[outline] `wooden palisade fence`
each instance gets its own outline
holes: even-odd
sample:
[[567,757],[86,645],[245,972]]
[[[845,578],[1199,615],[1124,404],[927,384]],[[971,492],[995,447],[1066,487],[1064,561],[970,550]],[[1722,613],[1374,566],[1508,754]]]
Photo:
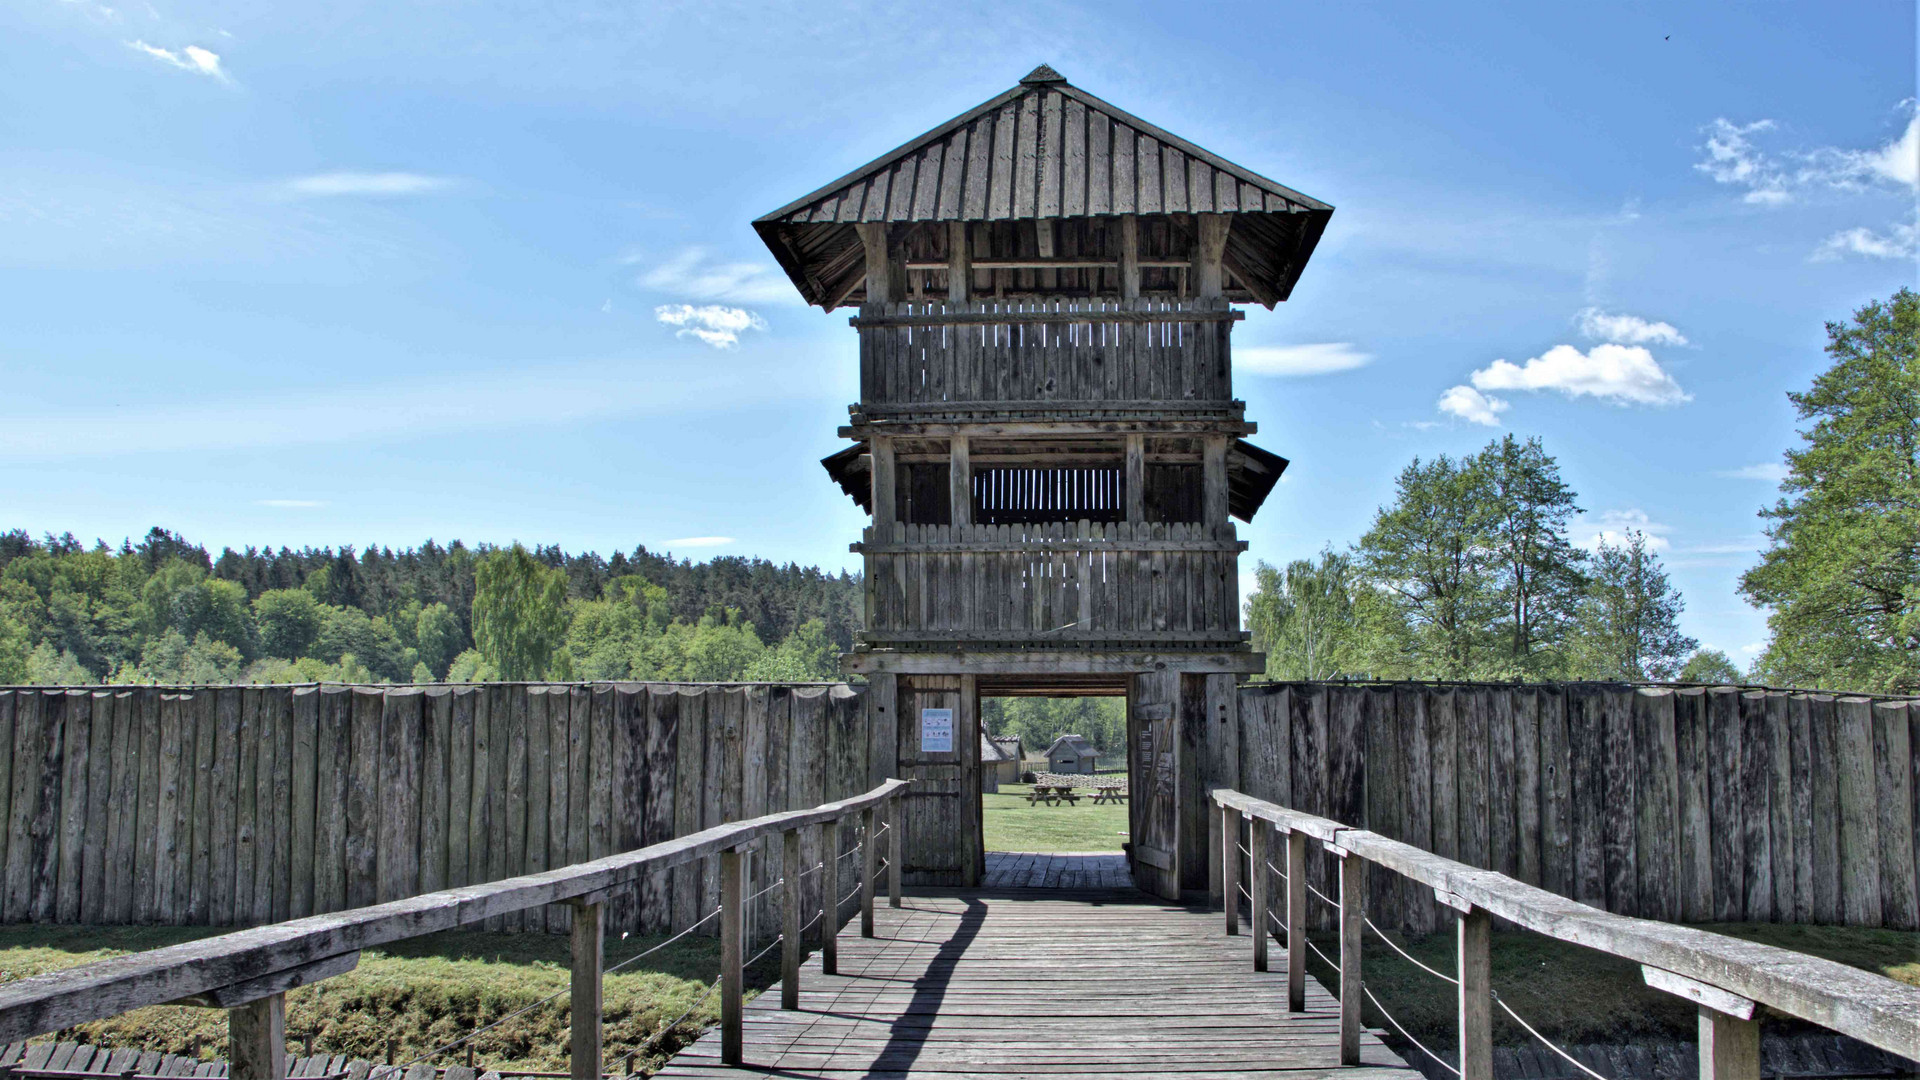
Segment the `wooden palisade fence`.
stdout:
[[[1760,1004],[1907,1058],[1920,1060],[1920,988],[1823,959],[1687,927],[1611,913],[1366,830],[1222,788],[1212,794],[1219,811],[1226,933],[1239,934],[1243,909],[1251,919],[1255,969],[1267,970],[1269,938],[1283,930],[1291,1012],[1303,1011],[1310,903],[1329,901],[1338,935],[1337,975],[1341,1064],[1359,1065],[1363,998],[1362,936],[1373,909],[1366,899],[1366,881],[1390,877],[1436,897],[1456,919],[1458,1080],[1493,1080],[1492,1013],[1499,1000],[1491,984],[1491,918],[1638,963],[1648,985],[1689,999],[1699,1006],[1700,1080],[1760,1080]],[[1321,848],[1337,862],[1335,895],[1309,898],[1309,845]]]
[[[541,872],[263,926],[26,978],[0,986],[0,1044],[158,1004],[183,1002],[229,1010],[230,1076],[236,1080],[283,1080],[286,1076],[285,991],[353,969],[362,949],[464,926],[491,924],[511,918],[524,925],[558,905],[568,911],[572,951],[570,1071],[573,1080],[601,1080],[603,1074],[602,979],[608,903],[663,872],[717,861],[721,885],[718,904],[721,944],[720,989],[724,1060],[737,1065],[741,1057],[748,894],[742,865],[753,851],[778,838],[784,851],[784,974],[789,995],[797,995],[802,939],[802,898],[795,885],[811,872],[800,865],[801,838],[812,837],[815,851],[828,842],[816,834],[855,839],[849,820],[857,815],[864,867],[858,887],[863,935],[872,936],[877,850],[884,835],[891,904],[900,905],[901,796],[907,783],[890,779],[855,797],[712,827],[643,848]],[[841,919],[833,868],[840,857],[828,854],[819,864],[831,886],[809,910],[818,913],[818,938],[829,973]]]
[[[1637,687],[1615,684],[1318,684],[1250,684],[1240,694],[1237,772],[1211,781],[1296,810],[1319,814],[1613,913],[1674,922],[1771,921],[1920,929],[1915,865],[1920,851],[1920,708],[1905,700],[1757,689]],[[1377,923],[1416,933],[1439,927],[1447,913],[1423,886],[1378,874],[1369,887],[1368,907]],[[1309,875],[1323,891],[1331,888],[1332,872],[1315,858]]]

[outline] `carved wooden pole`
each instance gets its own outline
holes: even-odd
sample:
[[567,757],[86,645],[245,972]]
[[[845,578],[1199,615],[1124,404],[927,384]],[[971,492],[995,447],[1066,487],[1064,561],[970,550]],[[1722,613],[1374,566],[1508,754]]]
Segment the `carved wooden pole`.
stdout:
[[728,1065],[739,1065],[743,1059],[743,966],[744,938],[742,873],[742,853],[735,848],[720,852],[721,904],[721,953],[722,1061]]
[[782,903],[783,931],[781,1008],[788,1011],[798,1010],[799,988],[799,973],[803,952],[801,912],[802,878],[800,834],[798,829],[784,830],[782,837],[782,872],[783,886]]
[[604,904],[600,902],[573,902],[571,908],[570,943],[571,947],[570,1080],[599,1080],[602,1074],[603,1034],[603,1007]]
[[1339,856],[1340,944],[1339,998],[1340,1014],[1340,1065],[1360,1065],[1360,1043],[1362,1027],[1362,881],[1365,863],[1360,857],[1334,849]]
[[888,837],[889,841],[888,856],[889,903],[891,907],[898,908],[902,906],[902,863],[904,823],[903,816],[903,800],[897,791],[888,799]]
[[863,869],[860,892],[861,900],[861,937],[874,938],[874,899],[878,857],[877,852],[878,841],[875,835],[875,810],[870,806],[862,810],[862,833]]
[[1491,916],[1485,910],[1475,907],[1457,914],[1458,1020],[1461,1080],[1492,1080],[1492,1013],[1490,951]]
[[1227,935],[1235,937],[1239,932],[1238,836],[1241,816],[1240,811],[1222,806],[1220,810],[1221,858],[1221,893],[1225,915],[1225,930]]
[[283,1080],[287,1070],[285,1038],[285,999],[283,993],[276,993],[228,1010],[230,1050],[230,1076],[235,1080]]
[[1271,876],[1267,868],[1271,824],[1262,818],[1254,817],[1251,821],[1249,844],[1250,853],[1248,871],[1251,898],[1250,910],[1254,970],[1261,972],[1269,971],[1269,885]]
[[835,819],[822,824],[821,831],[823,860],[822,879],[822,970],[825,975],[837,975],[837,936],[840,925],[838,864],[840,860],[840,820]]
[[1759,1080],[1761,1075],[1760,1060],[1760,1025],[1756,1019],[1742,1019],[1703,1005],[1699,1009],[1700,1080]]
[[1305,930],[1307,924],[1306,903],[1307,899],[1306,874],[1307,836],[1298,830],[1288,830],[1286,837],[1286,927],[1288,1006],[1290,1012],[1305,1012],[1306,946]]

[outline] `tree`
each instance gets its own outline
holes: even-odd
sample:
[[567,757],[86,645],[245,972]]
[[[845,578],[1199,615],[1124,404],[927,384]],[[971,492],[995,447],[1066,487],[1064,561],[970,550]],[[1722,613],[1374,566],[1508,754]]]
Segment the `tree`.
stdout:
[[764,652],[752,663],[741,677],[748,681],[781,682],[828,681],[838,677],[838,650],[829,637],[823,620],[813,619],[802,624],[775,647]]
[[480,654],[508,681],[531,680],[546,677],[567,629],[567,575],[538,562],[517,542],[510,548],[489,553],[477,566],[473,616],[473,637]]
[[1807,391],[1787,394],[1802,421],[1813,421],[1800,431],[1803,445],[1786,453],[1788,476],[1781,482],[1782,498],[1762,513],[1772,545],[1742,578],[1740,589],[1752,604],[1768,608],[1772,639],[1756,667],[1771,683],[1837,689],[1909,692],[1920,688],[1920,296],[1904,287],[1886,302],[1869,302],[1846,323],[1828,322],[1826,352],[1832,362]]
[[1716,685],[1729,685],[1741,683],[1743,677],[1741,672],[1724,652],[1711,649],[1700,649],[1688,658],[1677,677],[1677,681],[1688,683],[1698,683]]
[[1630,681],[1671,680],[1677,675],[1685,658],[1698,648],[1698,641],[1680,632],[1677,619],[1684,607],[1683,597],[1673,589],[1657,555],[1649,548],[1645,534],[1631,529],[1620,546],[1602,541],[1594,557],[1588,586],[1577,612],[1572,644],[1573,672],[1583,678]]
[[453,660],[465,647],[465,633],[458,618],[446,604],[437,602],[423,606],[414,622],[414,640],[419,662],[424,665],[435,679],[443,678]]
[[1557,461],[1546,453],[1538,438],[1521,443],[1510,434],[1483,449],[1475,458],[1473,471],[1487,505],[1490,537],[1490,568],[1502,613],[1494,625],[1505,642],[1501,669],[1488,673],[1510,678],[1549,677],[1557,666],[1556,653],[1583,583],[1580,566],[1585,556],[1568,541],[1567,526],[1578,510],[1575,493],[1561,480]]
[[1501,613],[1501,598],[1495,593],[1495,517],[1485,494],[1484,476],[1474,460],[1455,461],[1443,455],[1424,465],[1417,457],[1396,479],[1396,501],[1380,510],[1354,552],[1362,572],[1397,618],[1408,626],[1414,673],[1425,677],[1470,678],[1487,674],[1489,629]]
[[1255,564],[1256,591],[1247,602],[1247,619],[1255,650],[1267,654],[1267,678],[1279,680],[1317,680],[1353,670],[1349,665],[1354,649],[1351,584],[1352,568],[1349,557],[1324,550],[1318,563],[1296,559],[1281,572],[1263,561]]
[[265,656],[290,660],[308,655],[321,630],[325,610],[309,591],[298,589],[281,589],[263,592],[252,604],[260,651]]

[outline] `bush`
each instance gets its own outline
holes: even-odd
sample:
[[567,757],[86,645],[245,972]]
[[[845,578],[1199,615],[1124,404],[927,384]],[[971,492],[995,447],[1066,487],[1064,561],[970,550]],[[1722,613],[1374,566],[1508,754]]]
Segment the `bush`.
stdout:
[[1034,772],[1030,771],[1025,771],[1020,774],[1021,783],[1032,784],[1036,782],[1036,777]]

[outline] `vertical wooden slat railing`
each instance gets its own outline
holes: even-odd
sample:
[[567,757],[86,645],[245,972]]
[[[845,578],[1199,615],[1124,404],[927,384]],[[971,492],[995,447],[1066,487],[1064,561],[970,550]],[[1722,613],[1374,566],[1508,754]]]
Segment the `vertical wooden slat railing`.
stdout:
[[[1532,886],[1503,874],[1473,867],[1364,830],[1219,787],[1211,795],[1221,814],[1221,874],[1229,934],[1238,933],[1240,828],[1247,817],[1280,831],[1287,844],[1285,937],[1288,953],[1289,1011],[1302,1011],[1307,926],[1306,843],[1316,840],[1338,860],[1338,981],[1342,1065],[1359,1064],[1360,1013],[1365,991],[1362,975],[1363,871],[1368,864],[1394,871],[1428,889],[1455,914],[1457,942],[1457,1026],[1460,1080],[1492,1080],[1492,1008],[1498,1001],[1491,985],[1491,920],[1495,915],[1522,928],[1637,962],[1648,985],[1693,1000],[1698,1007],[1701,1080],[1760,1080],[1758,1005],[1805,1020],[1910,1059],[1920,1059],[1920,989],[1831,961],[1683,926],[1606,912]],[[1262,895],[1252,908],[1256,939],[1267,935],[1271,917]],[[1262,860],[1249,866],[1249,877],[1262,874],[1268,844],[1258,842]]]
[[[561,904],[570,909],[571,979],[570,1075],[575,1080],[599,1080],[603,1074],[602,990],[606,908],[609,897],[662,869],[716,856],[720,865],[722,1055],[730,1065],[741,1063],[747,899],[743,863],[761,838],[779,835],[785,845],[788,903],[784,1002],[797,1007],[799,922],[797,836],[802,829],[823,828],[835,846],[823,848],[823,863],[838,859],[837,839],[843,820],[858,813],[863,821],[867,868],[862,883],[863,932],[871,936],[871,912],[877,882],[875,808],[885,806],[890,893],[898,907],[903,825],[899,799],[908,782],[892,779],[854,798],[722,825],[658,844],[540,873],[428,893],[369,906],[268,925],[13,981],[0,987],[0,1045],[156,1004],[196,1004],[228,1010],[232,1080],[285,1080],[285,992],[352,969],[365,948]],[[830,889],[821,896],[822,937],[830,943],[839,929],[839,897]],[[417,1063],[454,1048],[458,1042],[415,1058]]]

